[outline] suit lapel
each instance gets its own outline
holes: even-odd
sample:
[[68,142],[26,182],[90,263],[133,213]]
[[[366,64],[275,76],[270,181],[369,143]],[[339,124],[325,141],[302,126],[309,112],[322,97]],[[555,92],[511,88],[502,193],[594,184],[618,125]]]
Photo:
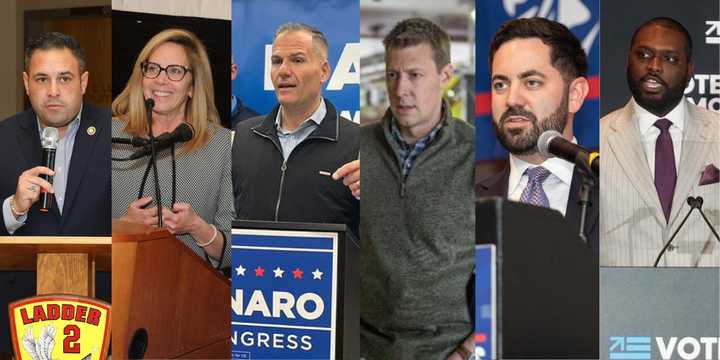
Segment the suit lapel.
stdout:
[[509,176],[510,170],[508,164],[502,171],[480,181],[476,187],[476,194],[478,197],[483,196],[499,196],[507,198]]
[[19,123],[20,131],[17,132],[17,140],[21,150],[21,155],[24,159],[26,164],[26,170],[36,166],[39,166],[42,160],[41,144],[37,122],[34,111],[27,112],[28,116],[23,118]]
[[712,129],[705,119],[695,113],[691,106],[685,105],[685,130],[683,136],[680,161],[678,172],[677,183],[675,189],[671,211],[670,220],[671,225],[677,220],[679,214],[686,212],[681,209],[690,209],[684,204],[694,184],[699,181],[703,163],[706,157],[705,153],[707,150],[705,146],[711,139],[709,135]]
[[660,222],[664,224],[666,220],[662,211],[662,207],[659,201],[652,176],[650,172],[641,142],[641,135],[635,123],[634,112],[630,101],[623,110],[623,116],[609,126],[614,133],[607,139],[610,149],[618,161],[623,170],[630,180],[637,192],[648,207],[655,210],[654,215]]
[[[68,176],[68,183],[66,191],[63,212],[64,215],[61,224],[64,225],[65,219],[69,218],[68,214],[72,210],[72,206],[79,190],[79,187],[88,166],[89,160],[95,149],[95,145],[99,136],[110,136],[102,133],[102,129],[99,124],[90,112],[89,105],[85,103],[81,117],[81,123],[77,131],[74,143],[70,166]],[[94,126],[96,130],[92,135],[88,134],[88,127]]]

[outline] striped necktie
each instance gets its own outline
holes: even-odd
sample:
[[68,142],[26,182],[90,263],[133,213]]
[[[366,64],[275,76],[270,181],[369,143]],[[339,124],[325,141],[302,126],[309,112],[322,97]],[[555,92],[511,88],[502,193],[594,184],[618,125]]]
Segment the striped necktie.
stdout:
[[521,195],[520,200],[521,202],[548,208],[549,206],[549,201],[543,187],[543,183],[548,177],[551,174],[549,170],[541,166],[526,169],[525,173],[528,177],[528,184]]

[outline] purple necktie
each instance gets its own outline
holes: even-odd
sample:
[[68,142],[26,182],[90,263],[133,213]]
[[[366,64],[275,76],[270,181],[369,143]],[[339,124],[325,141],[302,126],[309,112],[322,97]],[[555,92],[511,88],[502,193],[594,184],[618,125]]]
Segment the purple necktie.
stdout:
[[676,184],[677,175],[673,145],[669,129],[673,122],[663,118],[656,121],[653,125],[660,130],[660,134],[657,139],[655,150],[655,187],[661,203],[666,220],[669,221],[674,192]]
[[551,174],[549,170],[541,166],[526,169],[525,173],[528,177],[528,184],[521,195],[520,200],[521,202],[543,207],[549,207],[549,201],[545,192],[542,186],[543,183],[548,177]]

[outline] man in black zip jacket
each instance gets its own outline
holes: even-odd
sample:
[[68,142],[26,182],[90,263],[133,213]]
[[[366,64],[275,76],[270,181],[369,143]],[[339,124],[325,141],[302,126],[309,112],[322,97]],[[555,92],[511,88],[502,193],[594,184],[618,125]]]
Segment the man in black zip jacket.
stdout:
[[339,116],[333,104],[321,95],[322,85],[330,77],[330,68],[327,59],[327,40],[322,32],[306,24],[288,23],[278,27],[273,43],[271,77],[279,104],[266,116],[257,117],[241,122],[236,126],[233,147],[233,186],[237,219],[346,224],[353,239],[358,237],[360,178],[358,157],[360,133],[358,125]]

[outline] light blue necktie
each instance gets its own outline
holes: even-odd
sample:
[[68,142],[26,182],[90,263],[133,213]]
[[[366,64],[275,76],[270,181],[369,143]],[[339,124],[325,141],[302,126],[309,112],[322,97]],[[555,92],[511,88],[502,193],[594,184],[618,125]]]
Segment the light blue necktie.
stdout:
[[537,206],[549,208],[549,201],[543,187],[543,183],[548,177],[551,174],[549,170],[541,166],[526,169],[525,173],[528,177],[528,184],[521,195],[520,200],[522,202]]

